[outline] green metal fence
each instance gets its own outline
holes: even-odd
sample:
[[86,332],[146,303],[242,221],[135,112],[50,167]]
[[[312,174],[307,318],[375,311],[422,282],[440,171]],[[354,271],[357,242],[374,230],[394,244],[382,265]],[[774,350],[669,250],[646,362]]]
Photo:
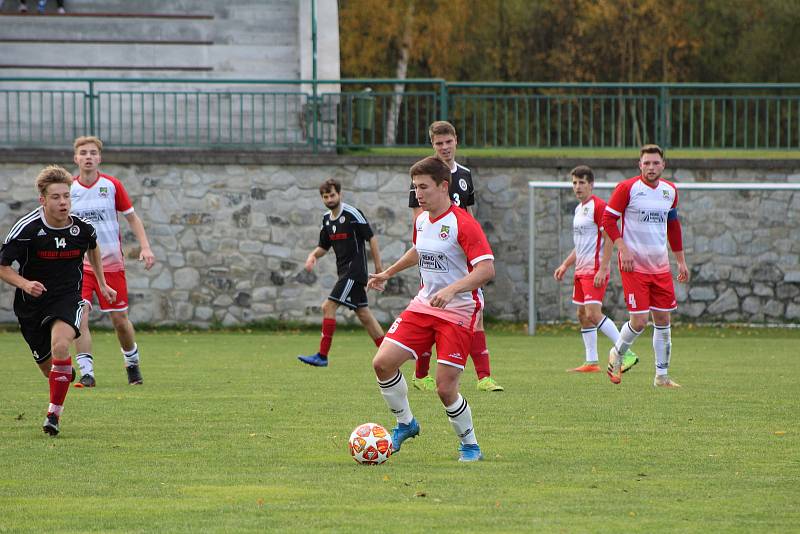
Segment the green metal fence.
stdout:
[[445,118],[457,127],[461,147],[635,147],[652,141],[672,148],[800,149],[800,84],[667,84],[447,82],[441,79],[301,80],[249,80],[68,78],[0,78],[0,146],[68,146],[74,137],[88,133],[98,134],[112,147],[173,147],[328,150],[343,148],[428,145],[427,128],[432,121]]

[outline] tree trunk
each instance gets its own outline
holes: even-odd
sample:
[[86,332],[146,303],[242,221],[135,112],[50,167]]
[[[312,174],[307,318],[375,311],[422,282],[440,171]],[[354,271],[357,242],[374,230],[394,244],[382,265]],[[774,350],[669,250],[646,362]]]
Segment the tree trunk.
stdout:
[[[412,45],[413,33],[414,3],[413,0],[408,2],[404,20],[404,29],[400,52],[398,59],[395,77],[400,80],[406,79],[410,50]],[[385,145],[392,146],[396,144],[398,121],[399,123],[399,115],[402,104],[405,84],[399,83],[394,85],[394,95],[390,100],[385,132]]]

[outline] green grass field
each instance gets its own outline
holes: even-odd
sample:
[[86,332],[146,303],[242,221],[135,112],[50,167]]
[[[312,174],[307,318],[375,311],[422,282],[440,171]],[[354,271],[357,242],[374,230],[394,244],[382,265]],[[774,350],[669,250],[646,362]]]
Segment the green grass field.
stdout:
[[[637,160],[638,156],[638,148],[574,148],[570,147],[550,148],[477,148],[459,147],[457,155],[461,158],[601,158]],[[666,154],[667,160],[676,159],[765,159],[776,160],[800,158],[800,150],[733,149],[667,149]],[[380,147],[360,149],[345,149],[340,153],[357,156],[392,156],[419,157],[431,149],[427,147]]]
[[[685,387],[679,390],[654,390],[650,330],[635,346],[643,361],[614,387],[604,374],[572,375],[563,372],[581,361],[582,345],[576,328],[543,330],[534,338],[493,329],[488,336],[495,378],[507,389],[502,393],[478,393],[471,365],[464,374],[462,391],[471,404],[485,461],[465,466],[457,462],[456,440],[437,397],[411,389],[410,401],[423,433],[382,466],[359,466],[349,457],[346,444],[351,429],[369,420],[393,427],[394,422],[379,393],[370,364],[374,349],[363,332],[337,332],[329,369],[303,367],[294,356],[316,350],[318,332],[140,332],[145,386],[128,387],[113,334],[96,333],[97,389],[69,391],[59,437],[46,437],[40,429],[48,390],[18,333],[0,333],[0,346],[6,383],[0,392],[0,532],[121,531],[201,532],[276,531],[629,532],[787,532],[800,530],[800,441],[798,437],[798,330],[682,329],[674,331],[672,376]],[[403,368],[410,379],[412,363]]]

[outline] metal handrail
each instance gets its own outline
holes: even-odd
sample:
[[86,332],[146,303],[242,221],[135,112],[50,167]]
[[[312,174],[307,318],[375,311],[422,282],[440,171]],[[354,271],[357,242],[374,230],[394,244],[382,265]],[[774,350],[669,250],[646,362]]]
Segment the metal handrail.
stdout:
[[[631,147],[648,141],[679,148],[800,149],[800,83],[673,83],[551,82],[451,82],[438,78],[410,79],[242,79],[79,77],[14,77],[0,77],[0,144],[13,146],[36,141],[63,143],[70,134],[136,130],[132,136],[151,139],[144,145],[133,143],[126,146],[215,146],[214,138],[226,146],[259,147],[298,146],[312,149],[383,146],[392,138],[400,146],[426,145],[427,125],[434,120],[449,120],[457,126],[461,146],[522,147]],[[130,99],[121,98],[125,87],[139,87],[151,84],[185,85],[192,87],[184,93],[210,95],[204,102],[174,97],[172,102],[157,103],[158,95],[142,99],[142,94],[176,96],[184,91],[160,89],[130,91]],[[83,84],[85,103],[60,110],[57,100],[67,93],[74,93],[74,84]],[[70,89],[8,89],[17,84],[71,85]],[[60,123],[63,140],[46,129],[51,122]],[[236,87],[259,85],[270,87],[245,93]],[[274,86],[295,86],[299,90],[291,93],[275,91]],[[171,115],[173,124],[158,123],[161,112]],[[123,140],[111,138],[108,145],[127,145]],[[388,135],[387,124],[395,125],[396,135]],[[186,129],[199,129],[195,136],[185,135]],[[237,127],[242,135],[235,139],[230,132]],[[102,85],[123,86],[104,92]],[[392,86],[387,90],[363,91],[382,86]],[[393,85],[416,90],[398,92]],[[282,101],[266,102],[281,95]],[[207,139],[197,144],[190,139]],[[195,106],[208,106],[199,112]]]

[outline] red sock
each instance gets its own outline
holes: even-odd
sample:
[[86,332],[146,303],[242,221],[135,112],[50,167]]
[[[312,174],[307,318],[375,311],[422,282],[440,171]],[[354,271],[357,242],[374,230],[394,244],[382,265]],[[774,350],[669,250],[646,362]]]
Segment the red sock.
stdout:
[[489,357],[489,352],[486,343],[485,331],[476,331],[473,337],[470,354],[479,380],[491,375]]
[[323,319],[322,326],[322,335],[320,343],[319,354],[324,357],[327,357],[332,344],[333,337],[336,327],[336,318],[332,319]]
[[384,339],[384,336],[380,336],[380,337],[373,340],[376,346],[376,347],[380,347]]
[[51,405],[58,407],[62,407],[66,396],[69,389],[72,372],[71,358],[68,357],[64,360],[56,360],[54,357],[51,362],[52,367],[49,374],[50,400]]
[[431,357],[431,353],[429,353],[419,355],[416,361],[415,376],[419,379],[423,378],[428,376],[429,372]]

